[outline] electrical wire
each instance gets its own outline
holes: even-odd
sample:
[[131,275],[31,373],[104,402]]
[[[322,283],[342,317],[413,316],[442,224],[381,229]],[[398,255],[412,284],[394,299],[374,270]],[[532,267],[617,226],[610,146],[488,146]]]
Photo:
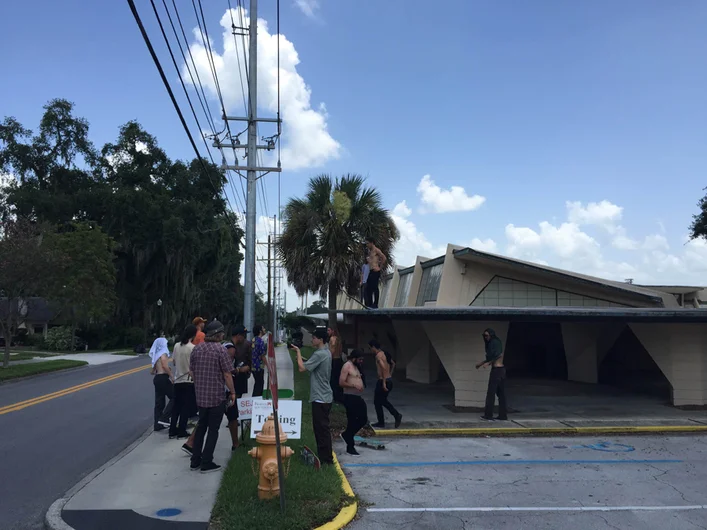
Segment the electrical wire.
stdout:
[[195,142],[187,125],[184,117],[180,109],[170,85],[165,75],[164,71],[151,43],[135,5],[133,0],[127,0],[128,3],[148,49],[173,104],[194,151],[206,175],[217,193],[218,190],[212,179],[205,162],[198,150]]
[[[158,11],[155,4],[154,0],[150,0],[151,5],[155,15],[170,56],[178,76],[186,98],[200,132],[202,131],[202,128],[193,105],[182,76],[180,74],[179,67],[176,60],[171,46]],[[213,164],[216,165],[210,149],[202,133],[201,136],[208,154]],[[229,206],[233,211],[234,208],[227,193],[223,192]],[[171,24],[172,20],[169,11],[166,11]],[[176,29],[172,23],[172,28],[176,37]],[[186,59],[182,49],[182,55],[186,63]],[[163,1],[165,9],[167,9],[166,2]],[[181,50],[181,44],[179,44],[180,48]]]

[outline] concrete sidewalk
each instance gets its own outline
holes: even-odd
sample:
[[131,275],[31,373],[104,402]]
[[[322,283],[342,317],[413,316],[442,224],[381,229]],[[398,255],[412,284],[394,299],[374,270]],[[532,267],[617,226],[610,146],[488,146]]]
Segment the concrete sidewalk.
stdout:
[[[510,421],[500,421],[488,422],[481,419],[482,410],[460,410],[454,407],[454,389],[451,383],[422,384],[408,381],[395,381],[389,400],[404,417],[399,431],[392,429],[393,418],[385,411],[386,426],[391,434],[408,430],[433,429],[512,429],[541,430],[558,429],[568,432],[578,428],[655,427],[680,427],[700,429],[707,427],[707,410],[683,410],[670,406],[662,398],[639,394],[601,385],[586,385],[579,383],[537,380],[509,379],[507,387]],[[368,384],[363,396],[369,406],[369,420],[375,421],[374,401],[375,373],[368,368],[366,372]]]
[[[200,530],[208,528],[212,510],[220,485],[222,474],[231,456],[231,441],[225,417],[221,425],[214,461],[223,467],[219,472],[203,474],[189,470],[190,458],[180,449],[185,440],[168,440],[167,430],[155,433],[150,430],[137,442],[68,493],[66,497],[55,502],[47,515],[47,526],[54,530],[92,530],[98,528],[105,530],[147,530],[169,528]],[[279,388],[294,390],[293,365],[286,345],[275,347]],[[252,391],[254,381],[252,376],[249,380],[249,395]]]

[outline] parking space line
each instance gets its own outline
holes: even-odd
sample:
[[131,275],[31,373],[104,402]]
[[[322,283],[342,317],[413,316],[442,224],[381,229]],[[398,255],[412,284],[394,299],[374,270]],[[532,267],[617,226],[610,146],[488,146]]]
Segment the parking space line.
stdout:
[[395,462],[373,463],[351,463],[343,464],[343,467],[350,468],[375,467],[413,467],[436,466],[455,466],[478,465],[496,466],[505,465],[628,465],[682,463],[682,460],[670,459],[607,459],[605,460],[497,460],[455,461],[429,462]]
[[447,508],[368,508],[367,511],[373,513],[400,513],[405,512],[409,513],[430,512],[615,512],[638,511],[678,511],[707,510],[707,505],[678,505],[676,506],[582,506],[560,507],[469,507]]

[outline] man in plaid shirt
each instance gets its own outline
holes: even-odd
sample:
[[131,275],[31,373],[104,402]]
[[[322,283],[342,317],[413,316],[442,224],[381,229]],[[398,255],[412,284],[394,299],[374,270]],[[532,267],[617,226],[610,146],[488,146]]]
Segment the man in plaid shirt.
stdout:
[[[190,359],[190,368],[194,381],[197,405],[199,410],[199,420],[196,430],[190,468],[205,473],[219,470],[221,466],[213,463],[213,455],[218,438],[218,431],[224,415],[227,405],[224,395],[224,385],[229,389],[229,401],[234,402],[236,398],[231,372],[233,365],[225,347],[221,343],[224,336],[224,325],[215,319],[205,327],[205,342],[198,345],[193,349]],[[204,446],[204,437],[207,441]]]

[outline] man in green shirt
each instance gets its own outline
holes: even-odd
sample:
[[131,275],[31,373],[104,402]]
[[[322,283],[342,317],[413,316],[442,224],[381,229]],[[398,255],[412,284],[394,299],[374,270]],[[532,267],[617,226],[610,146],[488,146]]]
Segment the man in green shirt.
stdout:
[[332,362],[331,355],[326,346],[328,335],[326,329],[319,328],[314,331],[312,338],[312,345],[316,350],[307,361],[303,360],[300,349],[293,345],[297,355],[298,368],[300,372],[309,371],[311,375],[310,380],[310,400],[312,408],[312,421],[317,447],[317,453],[321,464],[333,464],[332,443],[329,417],[332,405],[333,395],[330,382]]

